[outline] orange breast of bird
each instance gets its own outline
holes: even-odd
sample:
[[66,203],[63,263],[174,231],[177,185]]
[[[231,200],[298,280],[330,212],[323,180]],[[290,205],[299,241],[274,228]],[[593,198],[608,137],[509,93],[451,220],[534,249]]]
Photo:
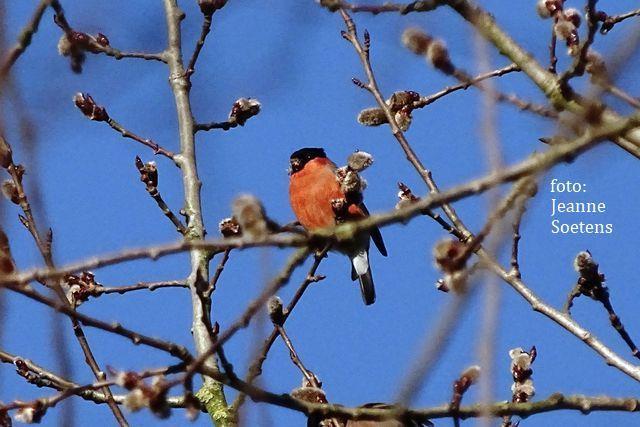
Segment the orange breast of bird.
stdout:
[[[331,205],[332,199],[341,199],[345,197],[336,178],[335,171],[336,167],[331,161],[325,158],[317,158],[308,162],[303,169],[293,174],[290,178],[289,194],[291,207],[302,226],[309,230],[335,226],[335,215]],[[348,209],[349,215],[355,218],[365,216],[359,206],[351,205]]]

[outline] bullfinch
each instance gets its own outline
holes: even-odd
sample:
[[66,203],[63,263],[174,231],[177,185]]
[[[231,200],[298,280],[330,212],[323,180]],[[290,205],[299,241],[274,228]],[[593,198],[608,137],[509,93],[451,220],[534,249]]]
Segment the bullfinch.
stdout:
[[[337,174],[337,167],[326,155],[322,148],[303,148],[290,155],[290,172],[289,195],[291,207],[301,225],[307,230],[312,231],[318,229],[336,226],[339,220],[355,220],[367,217],[369,213],[362,201],[362,197],[347,197],[341,187]],[[342,243],[334,248],[350,257],[352,268],[352,280],[359,280],[362,296],[365,304],[369,305],[375,303],[376,295],[368,255],[371,239],[382,255],[387,257],[387,253],[379,228],[372,228],[358,235],[350,242]],[[347,203],[342,210],[344,218],[337,218],[335,206],[336,201],[343,201]]]

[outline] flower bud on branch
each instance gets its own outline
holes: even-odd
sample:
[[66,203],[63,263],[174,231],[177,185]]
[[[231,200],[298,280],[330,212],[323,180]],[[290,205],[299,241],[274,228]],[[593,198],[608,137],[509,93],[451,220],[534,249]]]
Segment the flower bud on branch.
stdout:
[[108,121],[109,117],[104,107],[97,105],[93,98],[88,94],[81,93],[77,93],[73,99],[75,104],[85,116],[91,120],[98,121]]
[[264,239],[270,233],[279,229],[278,225],[267,217],[265,210],[261,202],[256,197],[246,194],[237,197],[232,204],[232,208],[233,218],[238,224],[243,236],[247,236],[251,239],[256,240]]
[[285,311],[282,299],[277,296],[272,296],[267,303],[267,309],[271,320],[273,324],[278,326],[282,326],[285,320]]
[[448,51],[443,41],[435,39],[427,34],[423,31],[417,28],[407,28],[402,35],[402,42],[407,49],[418,55],[424,56],[426,60],[430,63],[437,69],[448,75],[454,74],[456,68],[450,59]]
[[211,16],[217,10],[223,8],[226,4],[228,0],[198,0],[198,4],[202,13],[206,16]]
[[242,235],[242,231],[240,226],[237,221],[233,217],[229,217],[224,219],[219,222],[218,227],[221,234],[225,237],[238,237]]
[[255,99],[247,98],[240,98],[234,103],[229,115],[229,122],[234,122],[240,125],[240,126],[244,126],[247,120],[259,113],[261,109],[261,105],[259,101]]

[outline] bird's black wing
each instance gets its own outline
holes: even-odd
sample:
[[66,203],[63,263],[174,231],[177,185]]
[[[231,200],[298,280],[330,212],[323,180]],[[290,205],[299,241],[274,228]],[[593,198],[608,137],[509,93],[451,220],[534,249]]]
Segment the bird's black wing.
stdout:
[[[375,245],[378,249],[381,254],[386,257],[388,254],[383,240],[382,235],[378,227],[370,228],[370,235]],[[360,203],[360,207],[365,214],[369,217],[369,212],[364,203]]]

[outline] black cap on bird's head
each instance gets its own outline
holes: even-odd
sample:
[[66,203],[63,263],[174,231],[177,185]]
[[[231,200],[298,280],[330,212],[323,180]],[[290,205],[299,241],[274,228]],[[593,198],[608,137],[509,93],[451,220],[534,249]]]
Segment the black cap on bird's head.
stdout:
[[317,158],[325,158],[327,157],[324,149],[320,148],[303,148],[292,153],[290,157],[290,173],[292,174],[300,170],[310,161]]

